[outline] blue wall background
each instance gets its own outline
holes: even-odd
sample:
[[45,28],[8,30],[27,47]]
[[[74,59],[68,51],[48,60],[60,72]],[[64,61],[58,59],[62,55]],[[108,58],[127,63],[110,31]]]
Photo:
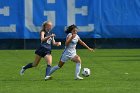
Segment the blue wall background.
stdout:
[[[10,39],[8,38],[15,39],[38,39],[39,37],[39,31],[43,21],[47,20],[51,20],[54,24],[53,33],[55,33],[57,39],[65,38],[66,34],[64,32],[65,27],[71,24],[76,24],[79,28],[79,34],[81,38],[140,38],[140,0],[0,0],[0,39]],[[76,12],[79,10],[81,12]],[[71,17],[74,16],[74,18]]]

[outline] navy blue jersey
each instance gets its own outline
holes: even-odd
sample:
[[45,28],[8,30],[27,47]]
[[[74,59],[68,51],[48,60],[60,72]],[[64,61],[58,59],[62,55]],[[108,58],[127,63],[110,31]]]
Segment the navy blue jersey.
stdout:
[[[51,54],[51,44],[53,39],[54,41],[54,37],[52,38],[51,36],[48,40],[41,42],[41,46],[40,47],[36,49],[35,54],[40,55],[38,56],[44,57],[46,55]],[[43,31],[45,32],[44,37],[46,37],[52,35],[52,33],[51,32],[47,32]]]
[[[41,46],[43,46],[43,47],[48,49],[51,50],[51,44],[53,39],[54,41],[54,38],[50,37],[48,40],[41,42]],[[45,32],[44,38],[45,37],[49,36],[53,33],[49,32]]]

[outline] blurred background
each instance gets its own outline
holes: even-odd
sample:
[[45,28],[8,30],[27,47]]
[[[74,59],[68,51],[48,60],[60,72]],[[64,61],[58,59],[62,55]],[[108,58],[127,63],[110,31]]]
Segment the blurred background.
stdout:
[[[0,49],[35,49],[40,43],[40,39],[39,41],[40,36],[39,34],[41,27],[42,23],[47,20],[52,21],[54,28],[53,26],[52,32],[56,34],[56,35],[55,39],[59,41],[60,40],[62,41],[62,45],[60,49],[64,48],[64,44],[66,35],[64,32],[65,28],[70,25],[75,24],[78,26],[79,30],[78,34],[84,42],[85,41],[90,47],[97,48],[140,48],[140,0],[0,0]],[[82,46],[78,45],[77,47],[79,48],[83,48]],[[55,47],[53,48],[57,48],[59,47]]]

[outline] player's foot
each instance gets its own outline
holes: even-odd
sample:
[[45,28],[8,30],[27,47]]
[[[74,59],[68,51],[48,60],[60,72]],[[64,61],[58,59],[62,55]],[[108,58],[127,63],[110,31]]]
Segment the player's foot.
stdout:
[[77,80],[83,80],[83,78],[79,76],[78,76],[74,79]]
[[23,75],[25,70],[26,69],[22,69],[26,66],[24,66],[21,68],[20,75]]
[[53,78],[51,76],[47,76],[46,75],[45,80],[51,80]]

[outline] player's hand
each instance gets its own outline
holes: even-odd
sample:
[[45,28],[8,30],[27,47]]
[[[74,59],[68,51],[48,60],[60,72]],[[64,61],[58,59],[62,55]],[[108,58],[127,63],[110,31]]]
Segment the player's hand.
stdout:
[[90,48],[88,48],[88,50],[94,52],[94,49]]
[[61,42],[57,42],[56,46],[61,46]]
[[54,37],[57,35],[53,34],[49,36]]

